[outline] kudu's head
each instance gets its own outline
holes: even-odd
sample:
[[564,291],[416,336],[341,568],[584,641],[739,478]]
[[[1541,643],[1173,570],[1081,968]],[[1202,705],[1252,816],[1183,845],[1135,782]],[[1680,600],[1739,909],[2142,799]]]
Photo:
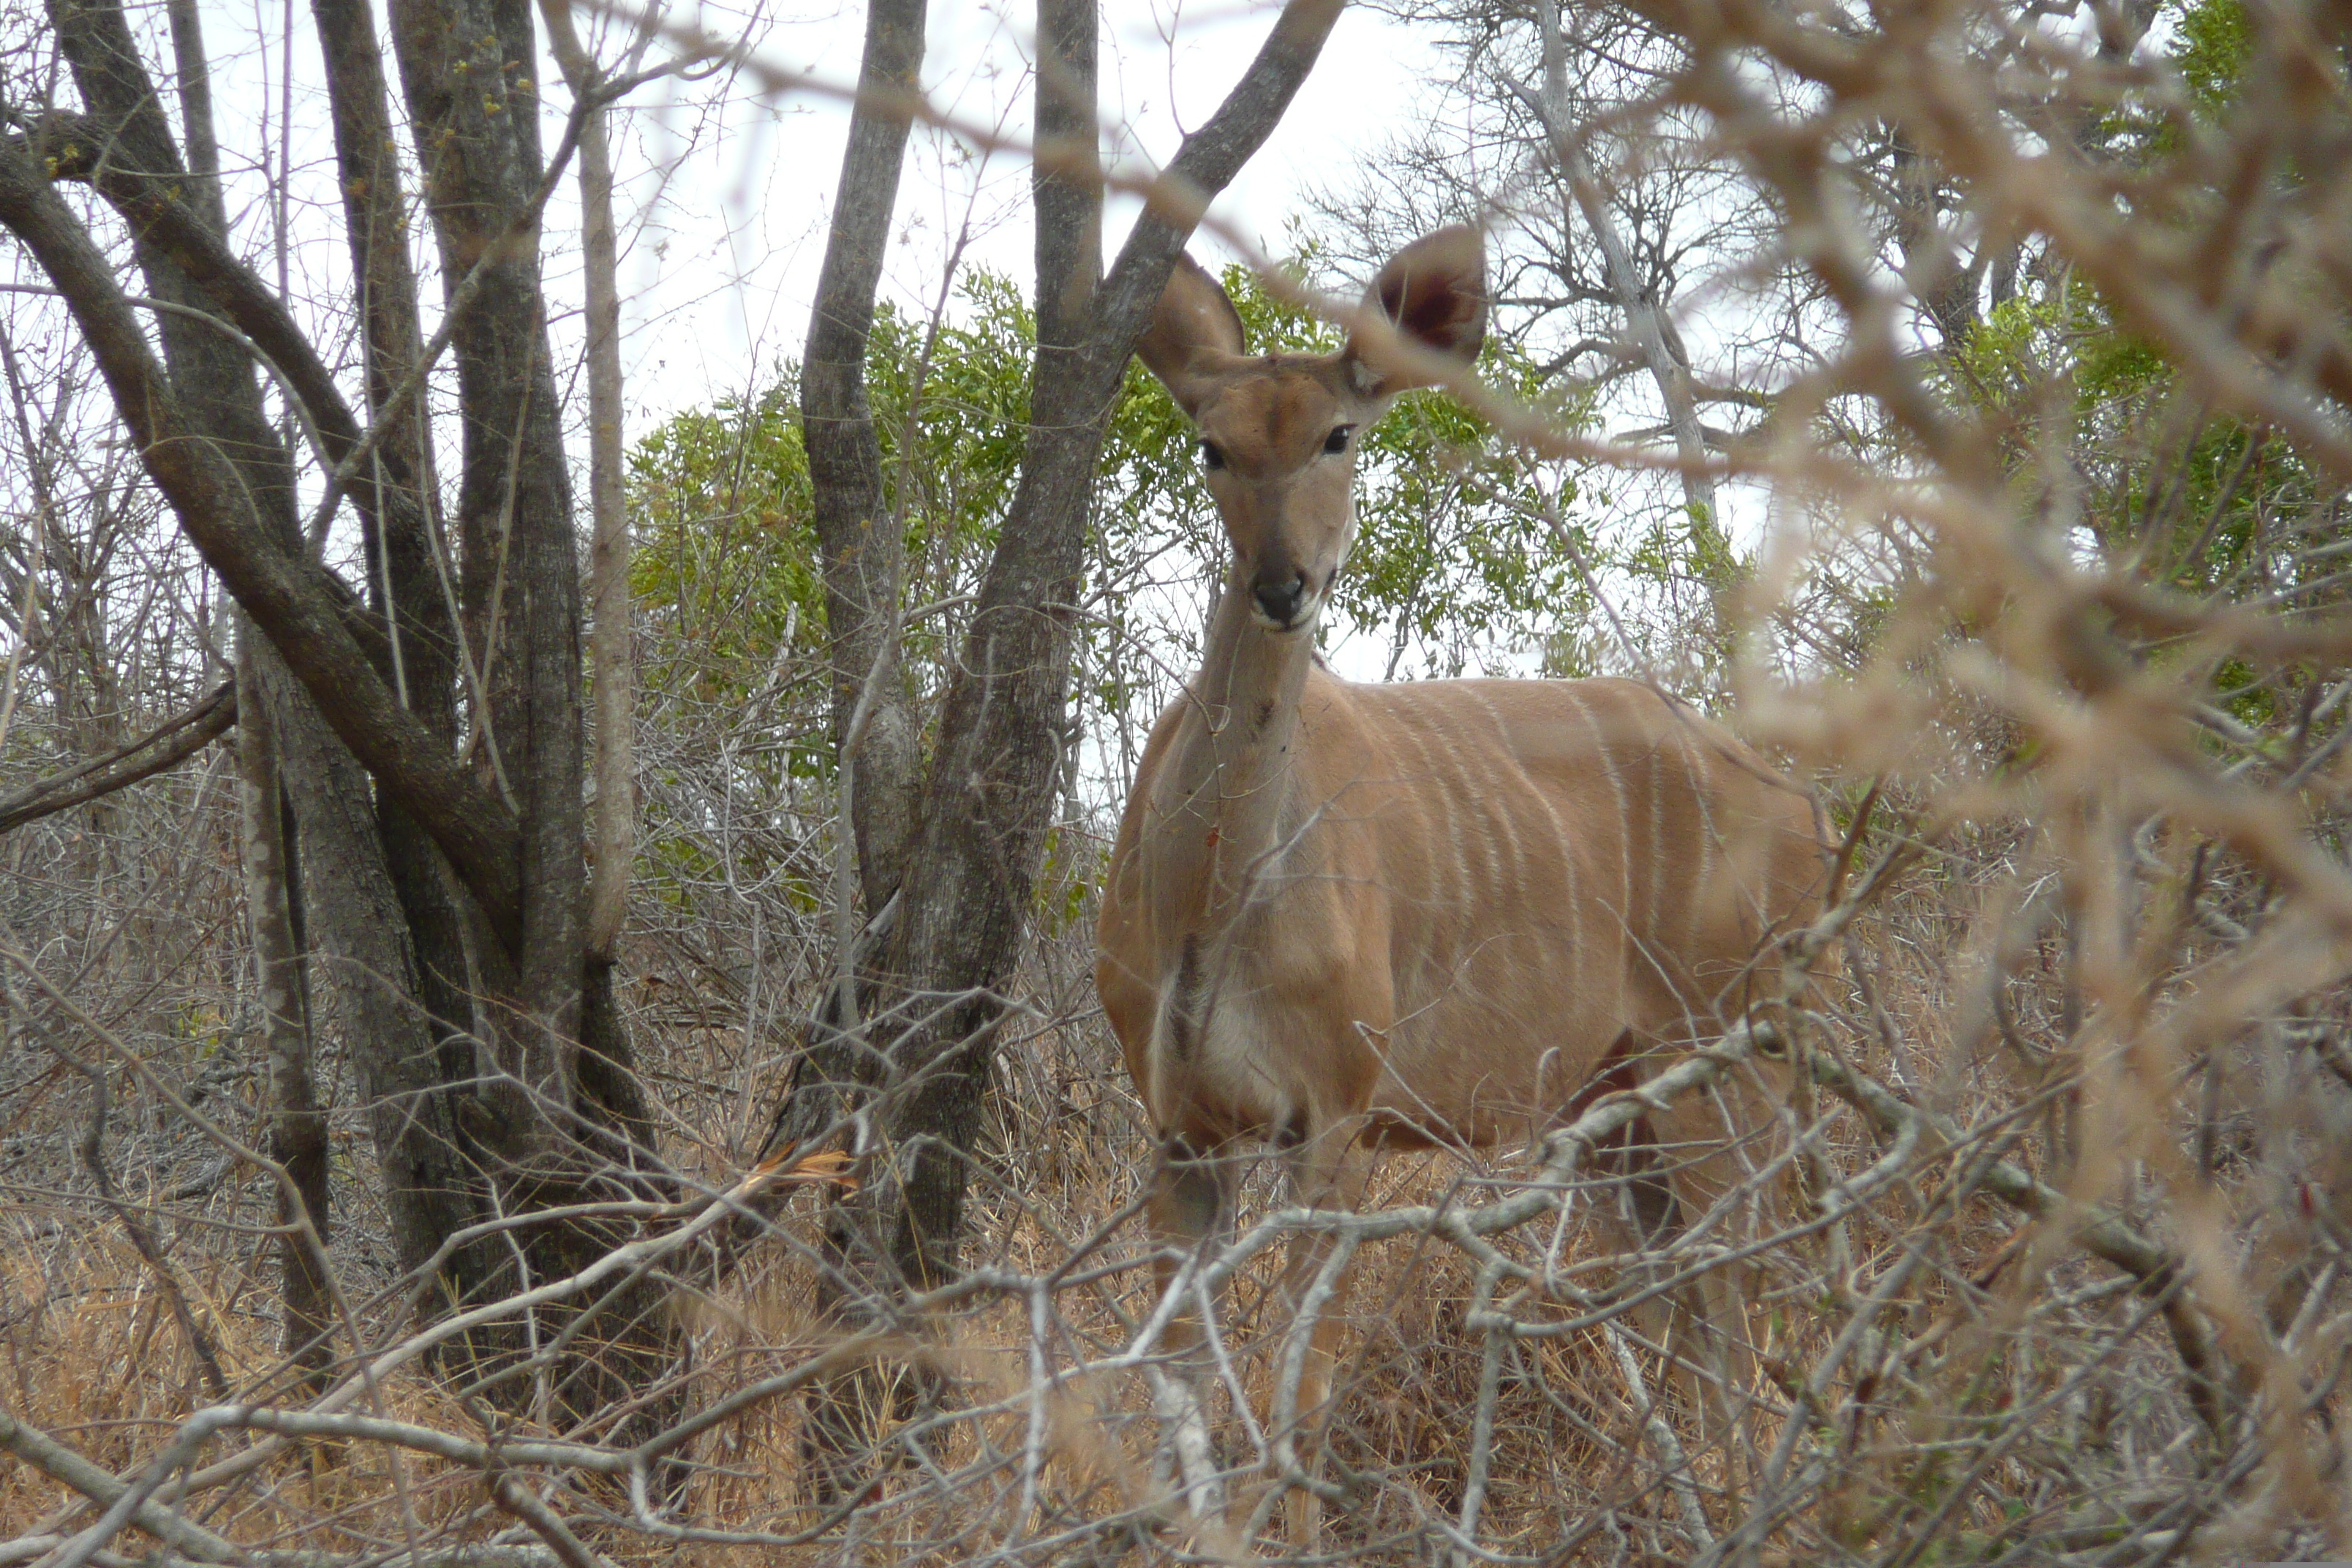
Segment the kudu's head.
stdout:
[[[1208,484],[1232,540],[1236,579],[1246,585],[1258,623],[1279,633],[1312,627],[1354,539],[1353,485],[1360,438],[1399,392],[1443,380],[1444,375],[1356,332],[1340,351],[1328,355],[1248,355],[1240,317],[1219,284],[1187,256],[1181,256],[1137,352],[1198,426]],[[1365,308],[1380,311],[1404,342],[1459,366],[1475,358],[1487,317],[1482,236],[1473,227],[1443,228],[1408,246],[1387,263],[1365,295]]]

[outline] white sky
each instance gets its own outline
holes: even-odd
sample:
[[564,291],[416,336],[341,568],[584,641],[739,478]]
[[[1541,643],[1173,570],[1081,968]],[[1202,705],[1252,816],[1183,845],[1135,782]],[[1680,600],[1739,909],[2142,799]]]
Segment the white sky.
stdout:
[[[652,418],[747,385],[798,350],[806,330],[847,124],[840,100],[803,93],[772,106],[739,96],[716,127],[679,108],[638,110],[627,154],[637,169],[676,168],[622,268],[633,401]],[[1416,79],[1403,30],[1378,13],[1350,8],[1280,128],[1213,212],[1244,235],[1277,249],[1305,185],[1346,178],[1364,154],[1386,142],[1394,111],[1412,98]],[[1108,146],[1157,168],[1213,110],[1268,32],[1278,5],[1244,0],[1108,0],[1104,16],[1101,101]],[[884,291],[906,306],[928,310],[937,295],[945,256],[959,231],[972,230],[964,258],[1027,282],[1032,269],[1026,165],[1014,155],[985,156],[919,127],[908,161]],[[937,105],[1024,138],[1031,115],[1025,94],[1034,7],[990,0],[933,0],[923,84]],[[865,13],[855,5],[776,23],[758,53],[769,63],[839,84],[855,80]],[[1106,257],[1113,256],[1137,208],[1115,197],[1107,221]],[[1194,244],[1210,259],[1226,248],[1205,233]]]
[[[633,436],[664,416],[764,379],[781,357],[796,357],[805,335],[849,114],[839,93],[803,92],[764,101],[750,76],[705,84],[652,83],[624,105],[615,128],[624,252],[621,278]],[[270,277],[273,223],[266,195],[282,110],[291,109],[291,295],[335,300],[346,293],[341,244],[315,244],[339,219],[323,79],[307,5],[289,0],[201,0],[236,244]],[[1350,7],[1281,125],[1212,214],[1278,251],[1305,185],[1347,181],[1414,95],[1428,46],[1381,15]],[[1159,167],[1216,107],[1272,27],[1277,0],[1104,0],[1100,98],[1107,147],[1129,166]],[[928,311],[955,233],[972,228],[964,260],[1030,282],[1028,166],[1017,154],[984,155],[919,126],[911,143],[883,293]],[[1034,0],[931,0],[923,86],[938,106],[1025,141]],[[689,0],[672,13],[721,38],[740,37],[755,7],[755,57],[773,71],[844,89],[855,83],[866,14],[861,0],[709,0],[698,14]],[[551,310],[576,313],[579,299],[576,187],[568,173],[549,205],[544,240]],[[543,141],[552,149],[570,103],[552,59],[541,58]],[[583,4],[579,19],[604,61],[617,59],[628,28]],[[1136,205],[1114,196],[1106,224],[1106,257],[1115,255]],[[553,321],[560,363],[575,346],[576,315]],[[157,6],[150,49],[158,68],[170,56]],[[1206,232],[1194,244],[1213,262],[1227,252]],[[426,283],[428,331],[440,289]],[[283,71],[289,24],[292,69]]]

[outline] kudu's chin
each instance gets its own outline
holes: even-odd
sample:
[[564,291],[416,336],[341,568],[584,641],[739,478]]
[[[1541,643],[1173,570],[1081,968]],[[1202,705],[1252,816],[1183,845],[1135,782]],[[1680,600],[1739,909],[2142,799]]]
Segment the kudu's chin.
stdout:
[[1311,631],[1318,619],[1322,601],[1319,597],[1306,604],[1286,619],[1277,619],[1266,614],[1263,608],[1253,603],[1251,612],[1253,620],[1257,626],[1272,635],[1286,636]]

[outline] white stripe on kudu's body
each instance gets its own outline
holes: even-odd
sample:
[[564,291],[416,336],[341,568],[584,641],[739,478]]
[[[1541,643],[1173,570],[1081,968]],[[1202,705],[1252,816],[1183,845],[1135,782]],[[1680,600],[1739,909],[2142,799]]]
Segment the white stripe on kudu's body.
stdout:
[[[1234,549],[1200,672],[1158,722],[1139,765],[1115,851],[1098,930],[1097,981],[1109,1020],[1167,1147],[1152,1211],[1162,1236],[1188,1247],[1213,1235],[1229,1218],[1239,1142],[1268,1138],[1286,1150],[1298,1202],[1351,1207],[1362,1191],[1368,1148],[1384,1142],[1476,1145],[1519,1139],[1556,1119],[1601,1074],[1624,1079],[1656,1047],[1713,1036],[1744,1007],[1750,963],[1772,934],[1810,915],[1822,858],[1810,804],[1728,734],[1628,680],[1345,683],[1313,659],[1314,627],[1352,542],[1357,438],[1415,378],[1356,342],[1331,356],[1250,356],[1223,291],[1187,258],[1173,276],[1139,353],[1199,426],[1207,476]],[[1429,235],[1391,259],[1368,296],[1408,341],[1459,362],[1474,358],[1485,327],[1483,244],[1474,230]],[[1333,1314],[1324,1314],[1300,1385],[1301,1426],[1327,1397]],[[1676,1142],[1722,1144],[1721,1113],[1699,1108],[1656,1131]],[[1676,1179],[1695,1200],[1719,1187],[1723,1160],[1685,1158]],[[1292,1300],[1313,1280],[1328,1244],[1293,1243]],[[1289,1498],[1293,1542],[1313,1542],[1317,1500],[1303,1489]],[[1207,1469],[1195,1405],[1175,1445],[1191,1472]]]

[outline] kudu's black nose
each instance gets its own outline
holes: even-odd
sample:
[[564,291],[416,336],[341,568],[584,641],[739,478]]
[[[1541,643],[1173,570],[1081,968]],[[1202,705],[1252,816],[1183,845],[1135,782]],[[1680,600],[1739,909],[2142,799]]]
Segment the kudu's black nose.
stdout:
[[1267,618],[1278,626],[1287,627],[1296,618],[1306,594],[1306,583],[1303,575],[1293,572],[1285,582],[1257,581],[1254,586],[1254,595],[1258,605]]

